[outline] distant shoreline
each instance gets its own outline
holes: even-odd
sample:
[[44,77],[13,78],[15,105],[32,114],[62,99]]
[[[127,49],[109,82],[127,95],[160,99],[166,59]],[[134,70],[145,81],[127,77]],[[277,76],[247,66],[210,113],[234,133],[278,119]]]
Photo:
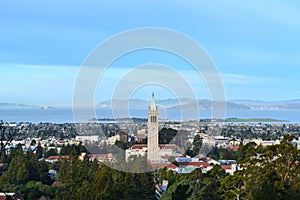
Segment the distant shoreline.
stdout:
[[[121,112],[115,117],[111,109],[96,109],[95,113],[85,112],[79,112],[80,115],[74,115],[74,110],[71,108],[47,109],[43,109],[39,108],[10,109],[6,108],[0,110],[0,120],[8,122],[25,122],[38,123],[42,122],[55,123],[72,123],[77,122],[81,123],[96,122],[100,119],[100,121],[110,121],[113,119],[120,122],[122,117],[128,120],[147,122],[147,109],[135,110],[130,110],[129,117],[127,112]],[[200,111],[198,119],[193,118],[189,118],[186,116],[182,116],[181,110],[167,110],[159,116],[162,121],[185,121],[196,120],[207,123],[213,122],[222,123],[277,123],[300,124],[300,111],[237,111],[227,110],[224,118],[218,120],[217,118],[212,116],[212,112],[208,110]]]
[[[288,120],[284,120],[269,118],[227,118],[226,117],[225,122],[240,123],[244,122],[247,123],[247,122],[251,123],[255,123],[274,122],[289,122]],[[132,120],[138,122],[145,122],[148,120],[145,118],[138,118],[132,117],[134,118],[121,118],[117,119],[109,118],[98,118],[100,119],[92,118],[87,121],[96,122],[109,122],[107,121],[115,122],[119,120],[122,121]],[[202,119],[198,120],[185,120],[188,121],[192,121],[209,122],[221,122],[224,120],[216,119]],[[177,121],[175,120],[169,120],[172,121]],[[180,121],[179,119],[178,121]]]
[[261,123],[266,122],[290,122],[287,120],[282,120],[270,118],[227,118],[226,117],[225,122],[240,122],[238,123],[243,122],[257,122],[255,123],[263,122]]

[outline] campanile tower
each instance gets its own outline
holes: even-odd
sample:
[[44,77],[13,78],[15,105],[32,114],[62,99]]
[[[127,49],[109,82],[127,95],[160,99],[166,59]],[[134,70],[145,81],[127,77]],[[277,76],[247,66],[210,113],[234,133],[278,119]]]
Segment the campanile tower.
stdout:
[[151,103],[148,109],[148,123],[147,125],[148,129],[148,133],[147,150],[148,148],[147,155],[147,159],[151,161],[158,161],[158,153],[159,149],[158,142],[158,110],[156,104],[155,105],[154,93],[152,93],[152,98]]

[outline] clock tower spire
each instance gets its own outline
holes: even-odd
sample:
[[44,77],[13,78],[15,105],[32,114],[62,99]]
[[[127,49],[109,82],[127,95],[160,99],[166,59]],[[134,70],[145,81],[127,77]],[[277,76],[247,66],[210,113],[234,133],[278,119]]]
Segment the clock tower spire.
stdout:
[[152,94],[152,98],[151,103],[148,109],[148,124],[147,122],[148,130],[148,139],[147,148],[148,150],[147,155],[147,159],[150,161],[158,161],[158,154],[159,150],[158,143],[158,111],[157,107],[155,103],[154,92]]

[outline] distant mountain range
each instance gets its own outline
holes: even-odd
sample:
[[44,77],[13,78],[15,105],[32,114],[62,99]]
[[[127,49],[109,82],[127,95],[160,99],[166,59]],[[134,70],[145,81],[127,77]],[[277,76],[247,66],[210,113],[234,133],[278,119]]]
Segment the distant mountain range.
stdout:
[[0,108],[39,108],[44,109],[57,108],[54,106],[46,106],[48,105],[44,106],[33,105],[25,104],[9,103],[0,103]]
[[[225,102],[227,110],[300,110],[300,99],[289,100],[281,101],[264,101],[256,100],[240,99],[235,100],[229,100]],[[181,99],[172,99],[156,100],[156,104],[161,107],[165,109],[180,109],[178,108],[187,109],[194,109],[198,108],[202,110],[207,110],[211,109],[212,103],[210,100],[204,99],[200,99],[195,101],[191,99],[187,98]],[[116,109],[121,109],[127,107],[127,100],[106,100],[108,101],[103,101],[96,105],[99,108],[111,108],[112,102]],[[11,103],[0,103],[0,108],[40,108],[44,109],[53,108],[57,108],[50,106],[44,106],[23,104]],[[137,109],[143,109],[147,108],[151,101],[142,100],[138,99],[130,99],[129,104],[130,108]],[[221,102],[212,102],[216,104]]]
[[25,104],[9,103],[0,103],[0,108],[31,108],[40,107],[38,106]]
[[[242,99],[240,100],[229,100],[225,102],[227,110],[300,110],[300,99],[281,101],[268,101],[252,100]],[[178,100],[174,99],[156,100],[157,105],[163,108],[170,109],[182,108],[187,109],[195,109],[198,103],[198,108],[204,110],[211,109],[212,103],[210,100],[204,99],[200,99],[195,102],[194,100],[186,98]],[[126,108],[127,104],[127,100],[108,100],[102,102],[97,105],[98,108],[111,108],[112,103],[116,109]],[[150,102],[148,101],[137,99],[130,99],[129,104],[130,108],[143,109],[147,108]],[[220,102],[212,102],[215,103],[222,103]]]

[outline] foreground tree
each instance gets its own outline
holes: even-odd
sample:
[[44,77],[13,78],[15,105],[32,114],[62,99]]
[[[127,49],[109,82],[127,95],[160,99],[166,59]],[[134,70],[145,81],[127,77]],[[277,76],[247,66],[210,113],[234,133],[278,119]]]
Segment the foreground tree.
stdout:
[[7,124],[2,121],[0,121],[0,159],[6,152],[6,147],[9,146],[12,141],[16,136],[18,132],[18,130],[10,128]]
[[[195,170],[193,173],[186,175],[181,175],[179,179],[173,184],[168,189],[162,196],[162,200],[175,199],[231,199],[235,199],[239,200],[244,199],[270,199],[274,200],[279,199],[299,199],[300,195],[300,169],[299,165],[300,155],[299,150],[294,146],[293,142],[294,138],[286,134],[283,138],[280,144],[266,147],[258,146],[254,143],[249,143],[242,146],[237,153],[239,160],[241,170],[237,171],[234,175],[225,174],[225,172],[220,166],[216,165],[212,170],[205,174]],[[161,175],[165,177],[166,172],[162,171]]]
[[297,199],[300,194],[299,179],[300,175],[299,166],[297,162],[299,159],[299,152],[292,143],[293,137],[286,134],[283,138],[280,144],[266,147],[257,146],[251,143],[244,146],[242,150],[244,159],[240,160],[242,170],[236,172],[233,176],[229,176],[221,180],[221,188],[218,189],[222,192],[225,199]]

